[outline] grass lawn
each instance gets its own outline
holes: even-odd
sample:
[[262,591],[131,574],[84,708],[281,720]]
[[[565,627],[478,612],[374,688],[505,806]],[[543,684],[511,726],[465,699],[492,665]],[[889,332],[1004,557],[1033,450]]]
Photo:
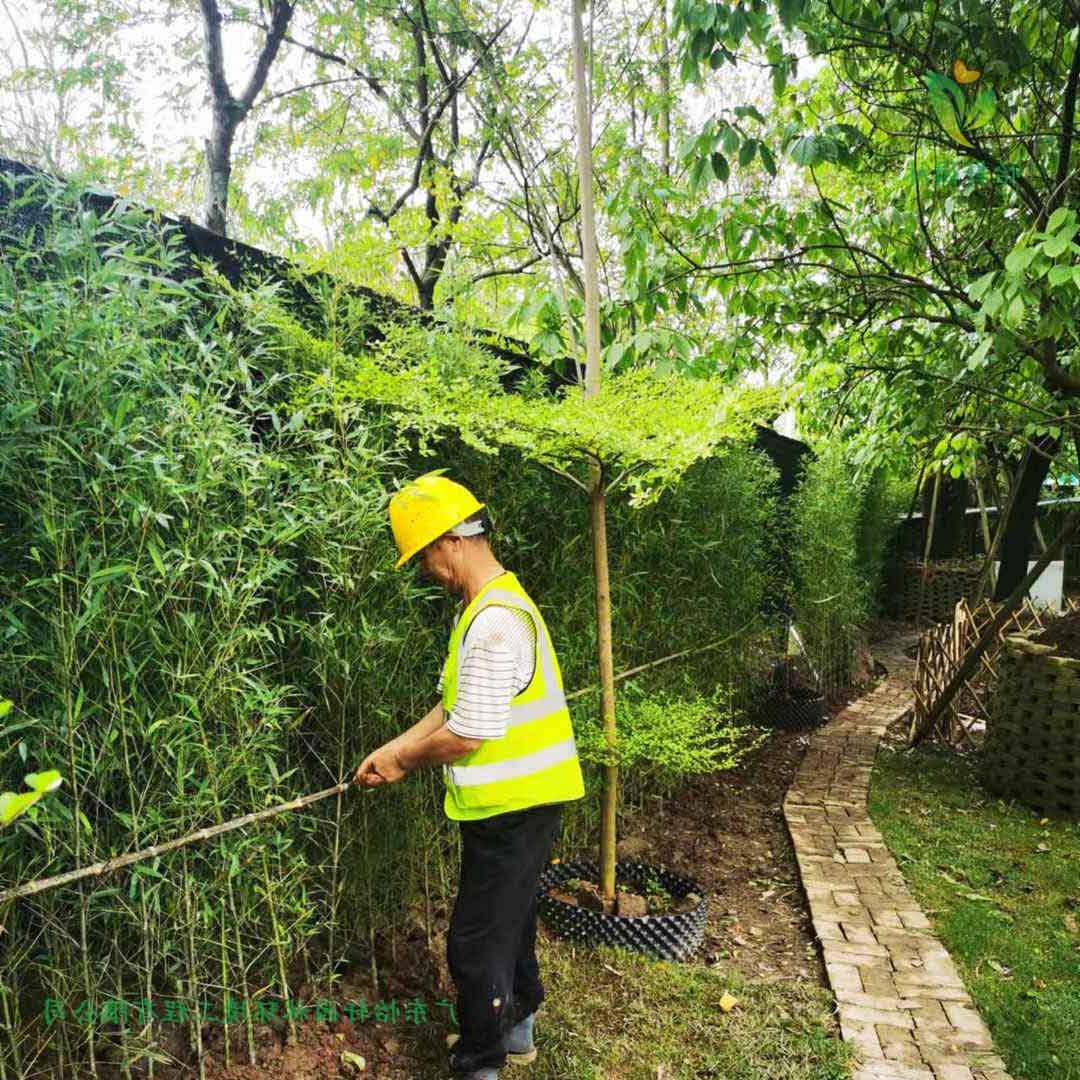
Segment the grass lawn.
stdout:
[[881,749],[871,782],[870,810],[908,882],[958,966],[962,976],[1015,1080],[1080,1080],[1080,825],[1042,819],[1028,809],[994,799],[979,786],[973,761],[937,750],[902,751]]
[[[586,950],[558,942],[545,946],[540,959],[548,997],[536,1022],[540,1059],[528,1070],[530,1080],[696,1080],[847,1080],[849,1055],[834,1031],[831,994],[816,984],[796,981],[751,981],[704,966],[653,962],[613,949]],[[732,1011],[724,1014],[719,1003],[726,990],[740,1002]]]

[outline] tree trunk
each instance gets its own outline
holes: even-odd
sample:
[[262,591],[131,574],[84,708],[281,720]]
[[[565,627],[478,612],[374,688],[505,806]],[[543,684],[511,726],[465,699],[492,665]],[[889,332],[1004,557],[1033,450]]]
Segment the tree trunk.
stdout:
[[[579,179],[585,288],[586,356],[585,397],[593,397],[600,392],[600,343],[597,250],[593,188],[590,105],[586,80],[584,37],[582,22],[582,0],[571,0],[578,175]],[[590,469],[590,515],[593,544],[597,629],[598,667],[601,690],[601,714],[606,743],[612,751],[616,745],[615,695],[608,557],[606,530],[605,479],[601,463],[595,462]],[[616,819],[618,796],[618,767],[610,764],[604,770],[600,852],[600,889],[605,900],[614,900],[615,891]]]
[[246,86],[239,96],[233,95],[226,77],[222,33],[223,18],[216,0],[199,0],[203,23],[205,68],[212,100],[212,120],[210,136],[206,143],[206,187],[205,212],[207,228],[224,237],[227,232],[227,213],[233,142],[237,129],[248,113],[263,88],[286,32],[294,9],[291,0],[273,0],[270,9],[270,21],[252,73]]
[[[966,510],[969,499],[969,486],[966,479],[943,475],[933,529],[933,540],[929,554],[929,559],[943,559],[956,557],[967,553],[967,531]],[[929,515],[929,493],[924,489],[924,514]],[[929,529],[929,517],[925,518]]]
[[661,164],[664,174],[670,178],[671,166],[671,77],[669,31],[667,5],[669,0],[661,0],[659,29],[661,49],[659,68],[661,94],[660,119]]
[[1061,438],[1045,434],[1034,443],[1035,449],[1027,451],[1014,483],[1017,487],[1001,543],[1001,563],[994,599],[1000,601],[1009,596],[1026,574],[1033,544],[1038,500],[1051,463],[1060,448]]
[[206,158],[207,178],[204,211],[206,228],[224,238],[227,234],[227,220],[229,185],[231,178],[231,158],[235,127],[229,120],[227,107],[214,107],[210,138],[206,141]]

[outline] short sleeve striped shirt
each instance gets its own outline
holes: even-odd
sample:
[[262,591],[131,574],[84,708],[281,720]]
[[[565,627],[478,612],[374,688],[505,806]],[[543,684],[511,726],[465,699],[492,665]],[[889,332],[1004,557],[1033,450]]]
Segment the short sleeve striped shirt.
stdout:
[[446,725],[449,729],[462,737],[487,740],[501,738],[507,730],[511,700],[525,689],[532,680],[536,658],[536,628],[531,618],[523,612],[499,604],[484,607],[474,618],[465,638],[458,678],[457,697]]

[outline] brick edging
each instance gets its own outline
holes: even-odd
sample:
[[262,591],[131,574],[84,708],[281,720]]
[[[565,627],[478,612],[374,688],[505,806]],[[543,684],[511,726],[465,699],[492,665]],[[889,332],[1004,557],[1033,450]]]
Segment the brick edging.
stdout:
[[940,943],[866,810],[870,775],[880,739],[886,728],[910,709],[913,663],[896,648],[883,657],[891,672],[881,685],[848,707],[815,734],[784,801],[783,808],[838,1011],[842,1035],[854,1052],[857,1064],[852,1080],[1012,1080],[946,949]]

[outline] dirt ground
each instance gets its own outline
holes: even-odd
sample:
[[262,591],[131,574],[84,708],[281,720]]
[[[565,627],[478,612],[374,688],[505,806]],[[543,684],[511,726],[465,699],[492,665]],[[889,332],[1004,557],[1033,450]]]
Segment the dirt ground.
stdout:
[[[695,962],[721,966],[752,978],[825,980],[798,877],[797,868],[782,814],[781,803],[810,738],[805,733],[776,731],[734,770],[691,780],[657,812],[623,822],[620,855],[658,862],[701,883],[711,902],[706,941]],[[220,1028],[210,1031],[212,1060],[207,1080],[335,1080],[350,1073],[341,1067],[341,1051],[357,1052],[367,1064],[360,1076],[391,1080],[432,1076],[448,1026],[445,1012],[425,1025],[353,1023],[343,1017],[336,1025],[310,1022],[299,1024],[297,1045],[283,1045],[283,1034],[265,1025],[255,1030],[259,1064],[223,1066]],[[420,937],[405,947],[413,954],[406,963],[400,953],[394,970],[411,972],[412,985],[402,981],[381,988],[380,998],[431,998],[433,986],[452,1000],[453,992],[442,957],[443,939],[439,933],[431,951]],[[335,996],[338,1001],[374,996],[359,984],[345,985]],[[246,1050],[237,1045],[232,1060],[246,1060]]]

